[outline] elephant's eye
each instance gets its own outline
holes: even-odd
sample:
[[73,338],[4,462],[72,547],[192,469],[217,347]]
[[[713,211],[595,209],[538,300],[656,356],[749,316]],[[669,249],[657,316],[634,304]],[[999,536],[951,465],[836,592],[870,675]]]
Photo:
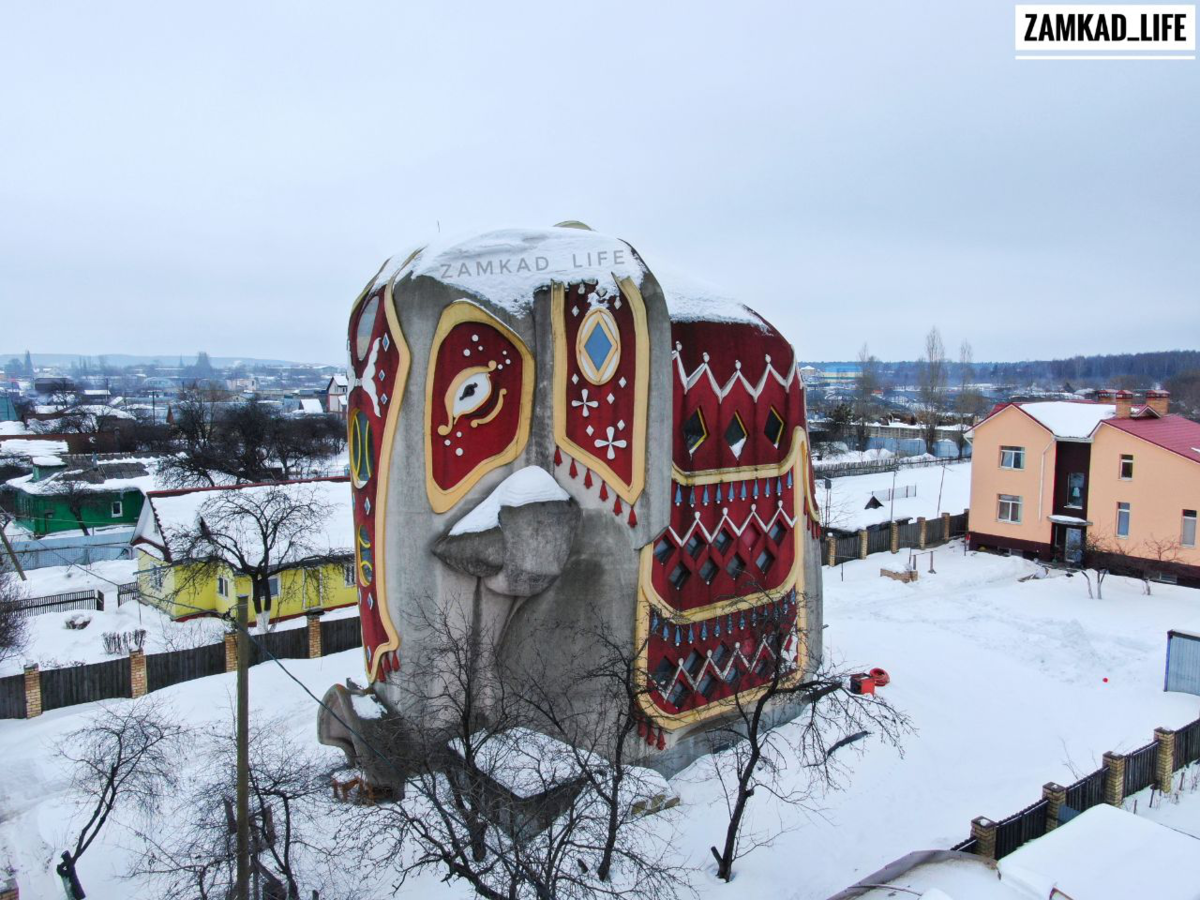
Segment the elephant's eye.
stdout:
[[492,389],[490,374],[486,371],[473,374],[458,385],[452,406],[452,416],[456,418],[473,412],[481,407],[490,398]]

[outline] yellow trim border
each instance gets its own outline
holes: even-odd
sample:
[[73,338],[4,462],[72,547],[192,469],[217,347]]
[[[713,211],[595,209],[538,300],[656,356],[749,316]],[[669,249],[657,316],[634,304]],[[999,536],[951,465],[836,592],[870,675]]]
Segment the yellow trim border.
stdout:
[[568,350],[565,323],[565,305],[566,285],[556,282],[551,285],[551,315],[555,354],[553,378],[554,430],[556,442],[569,454],[592,469],[628,504],[634,504],[644,490],[646,477],[646,437],[650,374],[649,359],[650,355],[648,322],[644,299],[634,281],[628,277],[617,280],[618,288],[632,311],[635,335],[634,406],[631,439],[633,459],[630,480],[628,484],[600,457],[573,441],[566,435]]
[[[431,346],[427,375],[425,403],[425,463],[427,495],[434,513],[448,512],[487,473],[516,459],[525,448],[530,433],[535,375],[535,363],[523,340],[512,329],[472,302],[458,299],[446,307],[441,316]],[[450,489],[443,489],[437,485],[432,473],[433,389],[435,372],[441,345],[452,329],[465,322],[476,322],[494,328],[517,348],[523,362],[521,391],[517,433],[507,447],[497,454],[482,461]]]

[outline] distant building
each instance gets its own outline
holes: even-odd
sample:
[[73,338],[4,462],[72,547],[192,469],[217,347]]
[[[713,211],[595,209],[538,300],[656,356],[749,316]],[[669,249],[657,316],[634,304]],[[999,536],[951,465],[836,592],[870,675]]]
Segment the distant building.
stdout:
[[331,413],[344,414],[346,409],[346,401],[349,390],[348,377],[343,373],[337,373],[330,377],[325,390],[327,411]]
[[974,446],[970,516],[972,547],[1003,549],[1034,557],[1076,564],[1089,562],[1162,580],[1200,587],[1200,547],[1197,543],[1197,512],[1200,508],[1200,424],[1168,413],[1169,395],[1164,391],[1148,391],[1143,405],[1135,405],[1129,391],[1102,392],[1101,402],[1053,401],[1002,404],[972,430],[970,437]]
[[309,537],[332,561],[322,565],[286,569],[271,579],[272,621],[357,603],[357,575],[353,545],[352,497],[346,477],[260,485],[245,485],[150,492],[132,541],[138,552],[138,582],[141,597],[177,619],[206,614],[224,614],[234,607],[240,594],[250,594],[250,578],[226,569],[217,571],[188,560],[181,536],[196,529],[206,499],[221,491],[263,491],[278,487],[287,490],[317,490],[317,499],[331,507],[322,531]]
[[55,454],[32,457],[33,473],[11,479],[6,484],[14,494],[14,516],[18,524],[36,536],[65,531],[91,530],[118,526],[131,526],[137,522],[144,502],[144,492],[153,489],[155,461],[148,459],[101,460],[93,462],[66,461]]

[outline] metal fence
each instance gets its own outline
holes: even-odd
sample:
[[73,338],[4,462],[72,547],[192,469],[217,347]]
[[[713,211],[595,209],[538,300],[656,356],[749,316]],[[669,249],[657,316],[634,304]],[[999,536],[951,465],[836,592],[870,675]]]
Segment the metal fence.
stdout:
[[26,714],[25,691],[25,678],[24,673],[0,678],[0,718],[23,718]]
[[138,601],[140,597],[138,582],[132,582],[126,583],[118,586],[118,607],[127,602],[134,601]]
[[1155,771],[1157,755],[1157,741],[1151,743],[1125,756],[1124,793],[1127,796],[1152,785],[1155,781]]
[[1000,859],[1012,852],[1025,843],[1042,836],[1046,833],[1046,813],[1048,801],[1043,799],[997,823],[996,832],[996,860]]
[[89,665],[44,670],[40,673],[42,706],[44,711],[87,702],[131,696],[130,659],[127,657]]
[[29,617],[48,613],[77,610],[103,610],[104,596],[101,591],[93,589],[82,591],[70,592],[23,599],[16,602],[15,611],[19,617]]
[[204,645],[196,648],[146,655],[146,678],[148,691],[154,691],[182,682],[225,672],[225,662],[224,643]]
[[349,618],[321,621],[321,631],[322,651],[325,655],[340,652],[362,646],[361,625],[358,617]]

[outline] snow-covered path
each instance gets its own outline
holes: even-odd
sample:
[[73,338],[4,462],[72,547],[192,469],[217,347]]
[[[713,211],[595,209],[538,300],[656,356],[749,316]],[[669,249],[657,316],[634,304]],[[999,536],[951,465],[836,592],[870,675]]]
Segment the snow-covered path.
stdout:
[[[963,552],[959,542],[934,551],[934,575],[923,558],[920,581],[907,585],[879,577],[880,565],[897,565],[901,559],[884,554],[826,571],[827,650],[837,658],[861,667],[882,666],[892,675],[886,696],[910,715],[920,732],[906,741],[904,757],[869,740],[862,742],[852,781],[842,791],[824,798],[820,815],[781,807],[764,797],[753,802],[755,820],[790,827],[775,843],[738,862],[732,886],[712,880],[709,847],[721,838],[724,808],[716,785],[700,780],[695,766],[673,782],[685,802],[678,848],[699,869],[695,882],[702,897],[769,897],[821,900],[910,850],[949,846],[967,836],[971,817],[1002,817],[1036,800],[1047,780],[1069,781],[1097,767],[1103,750],[1129,750],[1149,742],[1155,725],[1180,726],[1200,714],[1200,698],[1161,691],[1166,631],[1170,628],[1200,630],[1200,591],[1156,585],[1147,597],[1140,582],[1108,578],[1104,600],[1089,600],[1084,580],[1063,575],[1020,582],[1041,568],[1024,560]],[[49,869],[65,838],[65,773],[48,752],[56,737],[80,725],[92,705],[59,710],[30,721],[0,721],[0,836],[18,873],[24,900],[56,900],[62,891]],[[315,705],[284,673],[271,664],[252,668],[251,694],[255,712],[284,716],[296,737],[315,742]],[[228,716],[233,677],[221,674],[158,692],[195,725]],[[120,829],[110,829],[80,867],[91,897],[136,896],[119,875],[126,859]],[[361,653],[355,650],[313,661],[290,660],[287,667],[318,695],[333,682],[362,677]],[[428,878],[406,885],[403,897],[466,897],[466,891]]]

